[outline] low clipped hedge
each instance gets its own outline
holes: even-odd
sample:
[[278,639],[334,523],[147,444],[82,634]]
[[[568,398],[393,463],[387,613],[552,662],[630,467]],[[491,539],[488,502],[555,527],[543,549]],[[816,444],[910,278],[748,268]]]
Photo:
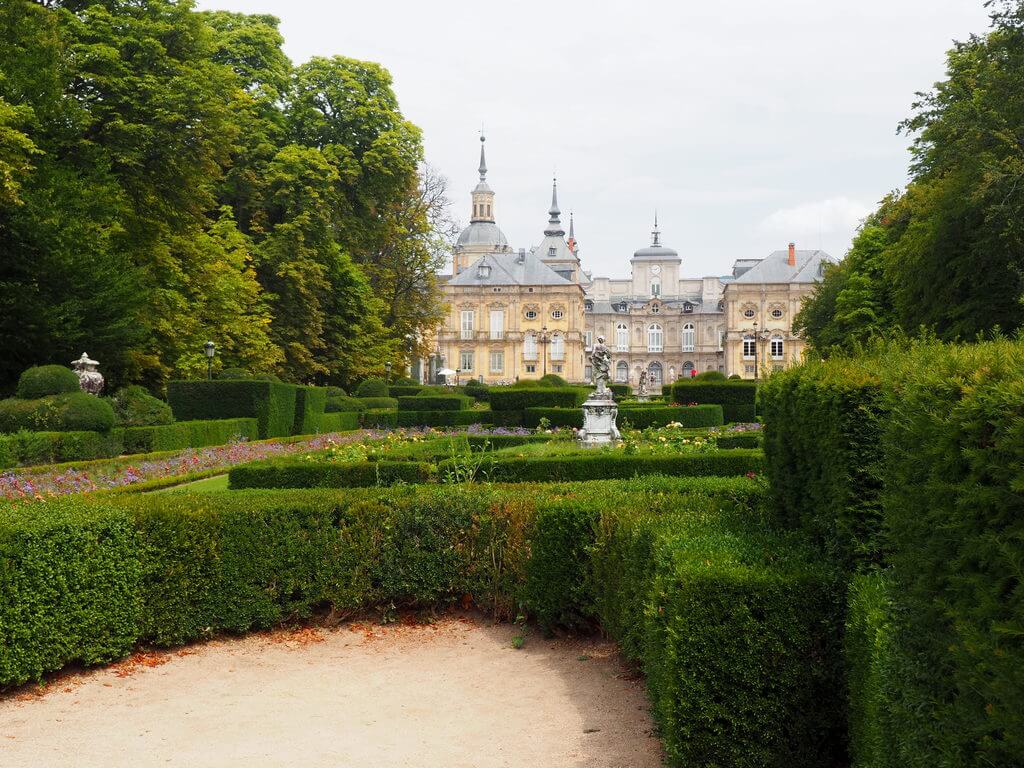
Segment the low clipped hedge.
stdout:
[[[653,455],[627,455],[619,451],[588,451],[575,454],[521,457],[486,453],[479,458],[477,477],[495,482],[515,483],[623,479],[652,475],[675,477],[727,477],[763,471],[763,453],[755,450],[736,449],[712,453]],[[464,469],[465,462],[459,457],[438,462],[435,470],[427,463],[421,464],[425,471],[411,470],[382,475],[366,465],[407,463],[384,458],[378,461],[345,463],[282,457],[234,467],[228,472],[232,488],[284,488],[351,487],[388,484],[392,482],[424,483],[437,481]],[[424,458],[439,458],[425,454]]]
[[398,399],[391,397],[371,397],[361,397],[357,398],[363,405],[366,410],[396,410],[398,407]]
[[564,387],[554,388],[518,388],[514,387],[500,388],[496,387],[489,390],[489,400],[491,409],[495,411],[513,411],[536,407],[563,408],[575,408],[580,406],[586,398],[589,391],[581,388]]
[[694,380],[679,381],[672,385],[671,394],[675,402],[682,404],[692,403],[705,404],[717,404],[722,406],[726,423],[739,422],[753,422],[755,418],[755,405],[757,393],[757,383],[752,381],[738,380],[728,381],[704,381],[693,379]]
[[277,382],[249,380],[214,380],[210,381],[171,381],[168,385],[168,400],[177,421],[216,420],[235,418],[257,418],[259,439],[290,436],[295,420],[297,386]]
[[418,395],[414,396],[402,396],[397,399],[397,408],[401,411],[454,411],[467,410],[473,402],[472,398],[461,395],[440,396],[436,395]]
[[357,413],[353,412],[322,413],[318,423],[317,431],[321,433],[351,431],[359,428],[359,417]]
[[325,412],[327,393],[326,388],[307,386],[297,386],[296,391],[295,414],[291,432],[295,435],[306,435],[316,433],[319,429],[321,418]]
[[763,440],[762,435],[758,432],[741,432],[727,433],[719,433],[715,435],[715,441],[718,447],[722,449],[743,448],[763,448]]
[[486,410],[434,411],[396,411],[374,410],[361,414],[360,421],[363,427],[374,428],[420,427],[444,427],[477,425],[490,426],[520,426],[522,422],[522,414],[518,412],[495,412]]
[[[618,415],[618,422],[621,427],[627,419],[631,427],[642,429],[654,426],[664,426],[675,421],[686,427],[708,427],[721,426],[723,422],[722,406],[714,405],[688,407],[655,406],[637,407],[619,406]],[[581,428],[583,424],[583,411],[578,408],[527,408],[524,417],[524,425],[530,427],[538,426],[541,418],[545,418],[555,427],[566,427]]]
[[424,387],[420,385],[392,385],[388,387],[388,396],[394,398],[398,398],[417,395],[424,390]]
[[329,395],[326,400],[325,409],[325,413],[348,412],[360,412],[368,409],[367,405],[359,398],[342,395],[332,396]]
[[112,434],[89,431],[48,432],[34,432],[24,431],[9,435],[0,435],[0,469],[24,465],[46,464],[117,457],[125,450],[121,437],[116,429]]
[[59,365],[31,366],[20,375],[16,391],[16,398],[27,400],[36,399],[51,395],[80,392],[81,388],[77,374],[69,368]]
[[0,400],[0,433],[12,433],[20,430],[43,431],[89,431],[106,433],[113,427],[115,419],[113,409],[107,400],[79,391],[70,393],[52,395],[30,400],[15,398]]
[[607,386],[612,392],[615,399],[620,400],[630,396],[631,394],[631,387],[626,384],[614,384],[614,383]]
[[388,385],[382,378],[372,377],[361,382],[354,393],[356,397],[366,398],[388,397],[389,393]]
[[119,390],[112,396],[111,402],[115,415],[115,424],[120,427],[133,427],[152,426],[169,424],[173,422],[173,415],[169,405],[165,402],[155,397],[144,387],[137,385],[130,385]]
[[146,427],[131,427],[119,428],[114,431],[123,443],[125,453],[145,453],[222,445],[237,439],[242,439],[251,441],[259,439],[258,424],[255,418],[177,422],[166,425]]

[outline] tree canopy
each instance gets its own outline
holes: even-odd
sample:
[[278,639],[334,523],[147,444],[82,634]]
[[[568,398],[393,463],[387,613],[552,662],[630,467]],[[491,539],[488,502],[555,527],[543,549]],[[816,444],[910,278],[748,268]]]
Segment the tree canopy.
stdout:
[[376,64],[340,57],[313,60],[295,68],[284,54],[277,19],[270,16],[196,11],[189,0],[52,0],[11,0],[0,5],[0,248],[5,256],[0,268],[0,390],[10,389],[19,372],[33,363],[66,362],[84,351],[101,360],[113,385],[139,381],[157,389],[170,377],[196,375],[204,371],[203,342],[216,342],[219,366],[277,373],[286,381],[346,384],[390,362],[401,367],[413,339],[434,326],[441,300],[433,274],[438,251],[446,248],[444,181],[425,169],[420,131],[402,116],[387,70]]

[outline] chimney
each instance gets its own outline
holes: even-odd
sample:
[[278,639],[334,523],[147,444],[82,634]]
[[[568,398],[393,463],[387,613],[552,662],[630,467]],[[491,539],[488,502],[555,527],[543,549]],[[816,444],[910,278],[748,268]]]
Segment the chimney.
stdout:
[[796,252],[795,243],[790,242],[788,246],[788,264],[791,268],[796,266]]

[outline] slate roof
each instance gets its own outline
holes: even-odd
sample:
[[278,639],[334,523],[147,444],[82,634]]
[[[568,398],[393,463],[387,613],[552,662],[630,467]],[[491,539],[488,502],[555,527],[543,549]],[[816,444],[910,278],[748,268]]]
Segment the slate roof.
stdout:
[[[493,286],[516,285],[534,286],[553,285],[572,285],[572,282],[559,275],[533,253],[497,252],[482,256],[471,265],[446,283],[453,286]],[[483,264],[491,267],[489,276],[483,278],[479,276],[479,268]]]
[[734,279],[733,284],[772,284],[811,283],[818,282],[822,277],[821,272],[823,263],[833,263],[832,256],[821,250],[796,250],[795,255],[796,267],[788,265],[788,250],[777,250]]

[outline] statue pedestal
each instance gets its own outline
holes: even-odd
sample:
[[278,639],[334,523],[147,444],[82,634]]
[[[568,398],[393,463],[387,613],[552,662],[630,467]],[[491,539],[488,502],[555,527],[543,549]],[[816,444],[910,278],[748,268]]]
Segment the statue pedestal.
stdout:
[[635,395],[635,399],[639,402],[648,402],[650,399],[650,394],[646,392]]
[[621,436],[616,424],[618,408],[612,397],[611,392],[607,390],[605,392],[592,394],[582,406],[584,414],[583,428],[577,433],[577,439],[581,446],[593,446],[610,445],[620,440]]

